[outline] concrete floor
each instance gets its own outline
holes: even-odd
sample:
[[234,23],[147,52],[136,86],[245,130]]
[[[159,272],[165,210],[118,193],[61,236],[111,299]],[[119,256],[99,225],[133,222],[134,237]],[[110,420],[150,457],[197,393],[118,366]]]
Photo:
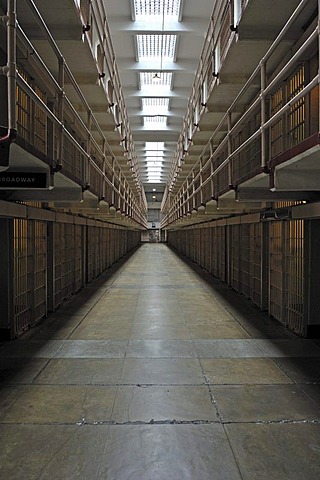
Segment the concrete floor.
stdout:
[[0,346],[0,478],[7,480],[60,479],[159,480],[316,480],[320,477],[320,347],[311,340],[300,339],[260,312],[246,300],[192,264],[185,263],[163,244],[148,244],[141,247],[127,262],[123,262],[97,279],[50,317],[20,339]]

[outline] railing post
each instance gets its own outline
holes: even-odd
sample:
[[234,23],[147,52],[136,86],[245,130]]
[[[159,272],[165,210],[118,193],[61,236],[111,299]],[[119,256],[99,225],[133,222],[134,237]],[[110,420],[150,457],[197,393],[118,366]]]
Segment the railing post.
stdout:
[[210,162],[210,181],[211,195],[211,199],[215,198],[214,197],[215,192],[214,191],[214,178],[213,180],[214,170],[213,160],[211,157]]
[[115,200],[115,188],[114,184],[115,180],[115,159],[113,156],[112,161],[112,194],[111,199],[112,197],[112,201],[111,203],[114,208]]
[[266,102],[265,98],[266,78],[266,64],[263,60],[260,64],[260,73],[261,91],[260,95],[261,105],[261,117],[260,121],[261,127],[260,126],[261,136],[261,167],[264,172],[267,173],[267,169],[266,146],[266,130],[264,126],[266,119]]
[[58,136],[58,147],[57,152],[58,156],[57,161],[57,166],[62,166],[63,153],[64,141],[64,105],[65,97],[64,86],[65,80],[64,75],[65,71],[64,66],[64,59],[61,55],[59,58],[59,64],[58,81],[60,89],[58,101],[58,119],[61,123]]
[[236,26],[240,23],[239,22],[241,14],[241,0],[233,0],[233,25]]
[[8,63],[8,127],[11,131],[16,131],[17,127],[16,116],[16,0],[8,0],[8,7],[7,40],[7,47],[8,51],[7,55]]
[[192,171],[192,210],[195,209],[195,173],[196,172]]
[[118,194],[118,201],[117,210],[120,210],[121,212],[121,189],[122,185],[121,184],[122,180],[121,175],[121,171],[119,171],[119,175],[118,177],[119,181]]
[[230,132],[232,128],[232,114],[230,110],[226,113],[228,113],[227,124],[228,122],[228,139],[227,143],[228,149],[228,159],[229,157],[228,166],[228,184],[230,189],[234,188],[233,184],[232,167],[231,160],[230,156],[232,152],[232,145],[231,136]]
[[[318,81],[320,85],[320,35],[319,35],[318,36]],[[318,0],[318,35],[319,33],[320,31],[320,0]],[[318,129],[320,126],[320,101],[319,104],[318,109],[319,107],[318,116]]]
[[203,182],[203,160],[204,159],[200,158],[200,170],[199,174],[200,182],[200,204],[203,205],[203,190],[202,186]]
[[88,131],[87,140],[87,155],[88,155],[87,159],[87,163],[85,166],[84,185],[90,185],[90,170],[91,152],[92,134],[91,136],[92,124],[92,111],[88,108],[87,115],[87,127]]
[[[4,124],[7,123],[1,130],[0,139],[1,149],[0,166],[0,171],[6,170],[9,166],[9,155],[10,145],[16,137],[17,133],[16,104],[16,0],[7,0],[7,15],[0,17],[0,20],[6,25],[7,31],[7,61],[6,65],[0,67],[0,75],[4,75],[8,78],[3,83],[6,98],[3,102],[3,106],[6,111],[6,116],[4,112],[3,115]],[[8,131],[1,135],[4,129]]]
[[103,153],[103,162],[102,166],[103,176],[102,195],[102,196],[101,200],[106,198],[106,141],[107,140],[103,139],[103,145],[102,149]]

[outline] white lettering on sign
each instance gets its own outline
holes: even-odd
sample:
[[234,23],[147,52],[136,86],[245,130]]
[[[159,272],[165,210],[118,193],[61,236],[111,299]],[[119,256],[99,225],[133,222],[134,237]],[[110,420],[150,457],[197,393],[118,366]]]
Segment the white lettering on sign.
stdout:
[[25,183],[33,183],[35,182],[35,178],[33,177],[0,177],[0,182],[9,183],[9,182],[14,183],[20,183],[18,182]]

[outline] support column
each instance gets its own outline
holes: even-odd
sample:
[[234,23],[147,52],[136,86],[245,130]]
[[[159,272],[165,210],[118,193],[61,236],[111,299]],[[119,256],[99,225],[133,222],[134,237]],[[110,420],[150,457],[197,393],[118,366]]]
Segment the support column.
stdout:
[[50,222],[47,225],[47,246],[48,250],[47,259],[47,299],[48,311],[51,312],[55,311],[55,260],[54,237],[54,224]]
[[[4,127],[4,130],[7,130],[8,126],[7,109],[8,111],[8,100],[7,81],[7,77],[4,75],[0,75],[0,90],[1,98],[0,121],[0,126]],[[5,53],[1,50],[0,53],[0,66],[5,65],[7,61],[7,57]]]
[[268,227],[270,226],[265,221],[262,225],[262,235],[261,258],[261,304],[260,306],[261,310],[268,310],[269,300],[269,264],[268,260],[269,256],[269,232]]
[[0,340],[11,340],[14,336],[13,298],[14,294],[13,289],[14,265],[13,238],[13,219],[0,219],[0,263],[1,267],[0,272],[0,303],[1,307],[0,324]]
[[304,334],[308,337],[319,337],[320,331],[320,298],[319,294],[320,276],[320,259],[319,255],[320,247],[320,220],[306,220],[305,223],[305,323]]

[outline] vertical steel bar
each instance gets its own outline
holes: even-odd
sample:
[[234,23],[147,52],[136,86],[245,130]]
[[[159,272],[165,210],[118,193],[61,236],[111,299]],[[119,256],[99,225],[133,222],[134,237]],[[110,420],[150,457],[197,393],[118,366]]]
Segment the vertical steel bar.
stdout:
[[230,157],[232,150],[232,145],[231,136],[230,132],[232,127],[232,114],[230,110],[229,109],[227,113],[228,133],[227,135],[228,139],[227,138],[228,146],[228,159],[229,157],[228,166],[228,183],[230,188],[234,187],[233,186],[232,177],[232,166],[231,161],[232,161]]
[[8,0],[7,6],[8,8],[7,16],[8,14],[7,31],[7,47],[8,51],[7,55],[8,67],[8,74],[7,72],[8,80],[8,127],[10,131],[16,131],[17,127],[16,116],[16,0]]
[[263,127],[266,120],[266,104],[264,91],[266,87],[266,62],[262,61],[260,64],[261,71],[260,69],[261,92],[260,94],[261,106],[261,116],[260,120],[261,124],[261,166],[263,171],[266,171],[267,166],[266,151],[266,131]]

